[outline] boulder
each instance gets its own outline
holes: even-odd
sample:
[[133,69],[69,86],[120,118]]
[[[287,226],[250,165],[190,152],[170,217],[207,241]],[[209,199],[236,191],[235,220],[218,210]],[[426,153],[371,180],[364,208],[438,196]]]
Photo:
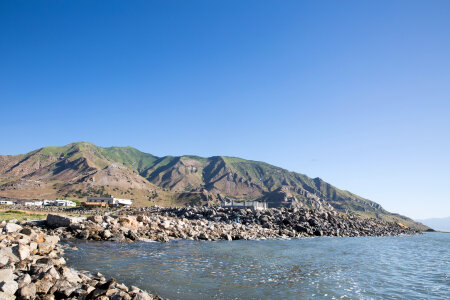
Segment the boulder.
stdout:
[[36,297],[36,285],[33,283],[29,283],[20,288],[18,292],[18,295],[20,299],[24,299],[28,300],[35,299]]
[[33,234],[34,234],[34,230],[33,230],[30,228],[24,228],[19,232],[25,235],[29,236]]
[[123,217],[119,218],[119,222],[121,226],[129,228],[138,228],[139,225],[136,219],[137,218],[135,218],[131,216],[126,216],[128,217]]
[[17,280],[19,288],[19,289],[26,285],[31,283],[32,279],[31,281],[31,276],[28,274],[26,274],[22,276]]
[[51,289],[54,284],[51,281],[43,279],[44,280],[39,280],[35,282],[36,293],[45,294],[47,294],[50,289]]
[[105,239],[107,239],[111,237],[112,235],[110,231],[109,230],[105,230],[101,232],[102,237]]
[[91,216],[86,219],[95,223],[99,224],[103,223],[103,220],[102,216],[98,215],[93,215],[95,216]]
[[2,292],[0,292],[0,299],[5,300],[14,300],[17,298],[13,295],[8,293]]
[[67,227],[71,225],[80,223],[86,219],[85,217],[70,217],[63,215],[48,214],[46,220],[47,225],[53,227]]
[[47,235],[45,238],[45,242],[50,243],[54,245],[58,243],[60,240],[59,236],[53,235],[55,236]]
[[141,291],[135,294],[134,295],[132,299],[135,300],[153,300],[153,296],[143,291]]
[[47,242],[43,242],[38,244],[38,250],[39,254],[43,255],[48,254],[53,250],[55,245]]
[[13,281],[14,279],[13,269],[1,269],[0,272],[0,282],[7,281]]
[[4,281],[0,282],[0,291],[4,292],[5,293],[14,295],[18,289],[18,284],[16,281],[12,280],[8,281]]
[[20,260],[24,260],[28,258],[30,255],[30,250],[29,246],[20,244],[14,247],[13,248],[13,252]]
[[5,261],[7,262],[3,264],[5,265],[9,262],[13,262],[14,263],[19,261],[19,258],[12,252],[12,248],[8,247],[9,248],[4,248],[0,249],[0,264]]
[[5,225],[4,229],[6,233],[11,233],[16,232],[22,229],[23,227],[17,224],[10,222]]

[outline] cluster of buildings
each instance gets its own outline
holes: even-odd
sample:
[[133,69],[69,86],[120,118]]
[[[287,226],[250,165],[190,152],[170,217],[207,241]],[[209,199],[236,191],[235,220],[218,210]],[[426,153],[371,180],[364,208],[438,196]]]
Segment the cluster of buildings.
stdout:
[[[111,196],[107,197],[87,197],[86,201],[81,203],[83,206],[90,207],[131,207],[133,202],[129,199],[121,199]],[[66,200],[37,200],[22,202],[16,202],[9,200],[5,200],[0,200],[0,205],[13,205],[38,206],[49,206],[72,207],[76,207],[76,203],[74,201]]]
[[42,200],[28,201],[20,203],[9,200],[0,200],[0,205],[15,205],[36,206],[55,206],[72,207],[76,207],[76,203],[72,201],[68,200]]

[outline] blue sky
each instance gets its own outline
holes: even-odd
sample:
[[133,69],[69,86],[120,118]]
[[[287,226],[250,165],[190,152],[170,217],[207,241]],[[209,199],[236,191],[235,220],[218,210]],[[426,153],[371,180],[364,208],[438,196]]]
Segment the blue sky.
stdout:
[[450,216],[450,1],[194,1],[0,1],[0,48],[1,154],[20,154],[46,145],[62,145],[77,141],[89,141],[101,146],[128,145],[156,155],[198,154],[203,156],[228,155],[263,161],[315,177],[320,177],[340,188],[349,190],[383,205],[386,209],[416,218]]

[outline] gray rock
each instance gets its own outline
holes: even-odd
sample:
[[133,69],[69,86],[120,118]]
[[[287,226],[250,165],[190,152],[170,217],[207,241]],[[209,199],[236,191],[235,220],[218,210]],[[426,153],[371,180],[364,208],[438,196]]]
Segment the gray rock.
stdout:
[[0,291],[10,294],[14,295],[18,289],[18,284],[16,281],[12,280],[10,281],[4,281],[0,282]]
[[54,285],[53,282],[49,281],[44,279],[45,280],[38,280],[35,284],[36,288],[36,292],[39,293],[43,294],[47,294],[48,292],[52,287]]
[[32,279],[31,281],[31,276],[28,274],[26,274],[22,276],[17,280],[19,288],[19,289],[26,285],[31,283]]
[[153,300],[153,296],[143,291],[142,291],[135,293],[132,299],[135,300]]
[[17,298],[13,295],[8,293],[2,292],[0,292],[0,299],[5,300],[14,300]]
[[70,217],[62,215],[60,215],[48,214],[46,220],[47,225],[53,227],[67,227],[73,224],[77,224],[87,219],[84,217]]
[[20,288],[18,292],[18,295],[20,299],[24,299],[28,300],[35,299],[36,295],[36,285],[33,283],[29,283]]
[[0,272],[0,282],[3,281],[13,281],[14,279],[13,269],[1,269]]
[[103,222],[103,220],[102,216],[98,215],[93,215],[95,216],[91,216],[86,219],[95,223],[99,224]]
[[[12,252],[12,248],[8,247],[9,248],[4,248],[0,249],[0,261],[4,262],[6,258],[9,262],[13,262],[14,263],[19,261],[19,258]],[[5,266],[7,264],[6,262]]]
[[13,248],[13,252],[20,260],[24,260],[28,258],[29,258],[30,254],[30,250],[29,246],[24,245],[20,244],[14,247]]
[[108,230],[104,230],[102,233],[103,238],[106,239],[110,238],[112,235],[110,231]]
[[10,222],[5,225],[4,229],[6,233],[11,233],[16,232],[22,229],[23,227],[17,224],[13,223]]

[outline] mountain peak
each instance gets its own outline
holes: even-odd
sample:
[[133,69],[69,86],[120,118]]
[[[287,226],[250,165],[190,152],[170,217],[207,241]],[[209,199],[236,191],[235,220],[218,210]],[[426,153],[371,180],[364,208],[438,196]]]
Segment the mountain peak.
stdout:
[[202,157],[194,155],[158,157],[131,147],[100,147],[88,142],[77,142],[59,147],[45,147],[24,155],[12,156],[0,156],[0,196],[38,198],[61,197],[81,199],[87,195],[93,195],[106,192],[120,197],[133,198],[138,205],[181,205],[211,202],[215,203],[225,197],[236,200],[266,200],[274,205],[290,201],[306,206],[326,204],[341,212],[349,211],[362,216],[380,218],[391,221],[398,221],[406,225],[416,225],[413,221],[407,218],[386,212],[380,205],[357,195],[339,189],[317,177],[313,179],[305,175],[287,170],[262,162],[247,160],[236,157],[222,156]]

